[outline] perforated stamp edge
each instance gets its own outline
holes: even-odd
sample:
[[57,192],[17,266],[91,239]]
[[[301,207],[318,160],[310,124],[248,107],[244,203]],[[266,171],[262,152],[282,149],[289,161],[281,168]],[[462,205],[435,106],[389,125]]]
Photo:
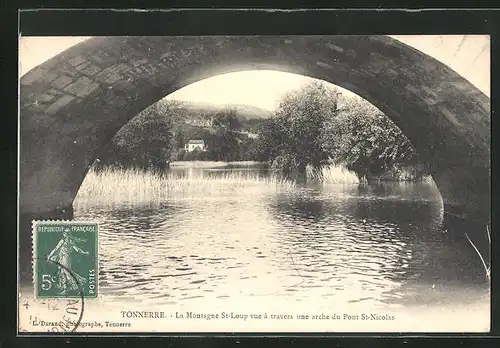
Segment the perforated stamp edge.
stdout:
[[[93,224],[97,225],[96,252],[96,263],[97,271],[96,269],[97,278],[98,292],[96,297],[86,297],[85,300],[91,300],[99,298],[100,288],[99,279],[100,281],[99,272],[100,268],[99,255],[100,246],[99,241],[99,229],[99,222],[95,220],[60,220],[56,219],[54,220],[32,220],[31,228],[32,258],[31,262],[32,270],[32,277],[33,295],[35,300],[49,300],[49,298],[39,298],[37,292],[37,284],[36,269],[38,262],[38,258],[36,245],[37,241],[37,226],[40,224],[65,224],[69,225],[82,224]],[[57,298],[53,298],[52,300],[57,300]]]

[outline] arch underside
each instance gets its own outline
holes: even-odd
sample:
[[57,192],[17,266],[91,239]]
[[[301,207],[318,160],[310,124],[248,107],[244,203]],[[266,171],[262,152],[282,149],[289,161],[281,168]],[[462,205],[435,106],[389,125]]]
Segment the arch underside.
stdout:
[[69,49],[27,73],[21,78],[20,111],[20,212],[45,212],[70,206],[94,158],[121,127],[145,108],[166,95],[199,80],[224,73],[247,70],[278,70],[309,76],[327,81],[352,91],[374,104],[401,128],[424,160],[429,163],[433,177],[441,193],[447,213],[488,223],[490,212],[490,100],[474,86],[445,65],[414,49],[386,36],[262,36],[258,37],[101,37],[90,39]]

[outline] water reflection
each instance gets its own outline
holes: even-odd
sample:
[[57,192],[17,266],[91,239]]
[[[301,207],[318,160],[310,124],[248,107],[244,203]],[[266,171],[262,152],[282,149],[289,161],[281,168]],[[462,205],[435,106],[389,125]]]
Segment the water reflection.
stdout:
[[[464,240],[451,237],[443,229],[443,208],[437,189],[429,184],[339,185],[303,185],[290,190],[279,190],[264,183],[254,183],[250,188],[232,191],[230,195],[221,193],[193,196],[188,199],[168,199],[159,203],[138,204],[75,202],[74,218],[100,221],[100,283],[102,297],[110,301],[151,301],[155,303],[184,303],[198,299],[220,301],[260,296],[279,296],[294,301],[311,300],[324,301],[328,305],[363,302],[372,305],[422,305],[460,301],[464,303],[478,301],[487,294],[488,288],[477,256]],[[211,177],[222,177],[229,171],[240,170],[251,175],[252,168],[220,168],[216,170],[175,169],[176,175],[207,175]],[[260,170],[254,170],[256,176],[267,175]]]
[[[386,184],[378,186],[340,186],[323,187],[323,190],[303,188],[297,192],[278,195],[270,205],[286,232],[277,236],[281,245],[287,245],[296,256],[295,263],[302,273],[319,273],[331,274],[329,281],[335,281],[333,289],[355,291],[359,298],[373,299],[373,292],[381,302],[415,302],[425,294],[435,302],[453,301],[450,288],[464,288],[470,286],[475,290],[484,289],[487,284],[477,257],[463,241],[451,239],[442,228],[443,210],[440,198],[435,189],[426,184]],[[356,286],[351,282],[355,279]]]

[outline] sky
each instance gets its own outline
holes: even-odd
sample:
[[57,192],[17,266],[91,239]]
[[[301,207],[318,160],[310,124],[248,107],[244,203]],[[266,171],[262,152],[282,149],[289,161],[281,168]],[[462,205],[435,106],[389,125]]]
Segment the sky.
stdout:
[[[274,110],[283,94],[291,90],[297,89],[305,83],[311,81],[310,77],[275,71],[245,71],[220,75],[203,80],[185,87],[169,95],[166,99],[187,100],[220,104],[248,104],[267,109]],[[466,78],[487,95],[490,96],[490,37],[483,35],[407,35],[392,37],[421,51],[428,54],[446,64]],[[24,75],[26,72],[68,48],[85,40],[90,37],[21,37],[19,48],[20,76]],[[352,95],[352,93],[339,87],[344,95]]]

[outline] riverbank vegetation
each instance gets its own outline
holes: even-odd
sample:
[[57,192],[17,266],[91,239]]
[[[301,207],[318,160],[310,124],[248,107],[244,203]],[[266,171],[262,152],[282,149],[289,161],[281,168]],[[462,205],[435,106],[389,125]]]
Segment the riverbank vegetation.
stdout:
[[320,82],[313,82],[299,90],[285,95],[276,112],[276,117],[268,121],[261,130],[256,146],[257,157],[261,160],[270,162],[274,172],[293,178],[303,179],[308,165],[318,169],[330,165],[342,166],[355,173],[360,181],[377,180],[387,180],[410,181],[420,180],[426,176],[427,172],[426,166],[420,162],[414,148],[398,127],[373,105],[358,97],[342,97],[335,88],[330,89]]
[[[207,111],[182,102],[161,100],[143,111],[116,134],[109,145],[99,155],[93,167],[98,171],[108,168],[135,169],[163,172],[167,167],[182,163],[200,167],[200,163],[257,162],[267,163],[274,176],[293,181],[318,180],[328,180],[334,182],[333,173],[340,175],[338,181],[346,178],[338,168],[343,168],[349,177],[353,172],[359,182],[377,180],[417,181],[427,178],[427,167],[419,159],[412,145],[397,126],[378,109],[362,98],[342,96],[337,90],[319,82],[312,82],[295,91],[285,94],[274,113],[244,108],[213,107]],[[203,140],[205,147],[189,151],[184,147],[192,139]],[[308,168],[312,168],[315,175],[308,174]]]
[[235,190],[252,189],[249,193],[254,192],[260,187],[267,190],[271,187],[277,190],[289,190],[296,186],[293,181],[281,180],[273,176],[258,176],[251,172],[239,171],[219,173],[215,176],[206,175],[201,171],[193,173],[188,176],[177,175],[172,172],[164,172],[136,169],[122,169],[114,167],[108,167],[98,170],[94,168],[89,170],[83,182],[77,195],[78,200],[90,199],[94,201],[110,201],[133,202],[149,201],[198,196],[207,196],[224,193],[229,193]]

